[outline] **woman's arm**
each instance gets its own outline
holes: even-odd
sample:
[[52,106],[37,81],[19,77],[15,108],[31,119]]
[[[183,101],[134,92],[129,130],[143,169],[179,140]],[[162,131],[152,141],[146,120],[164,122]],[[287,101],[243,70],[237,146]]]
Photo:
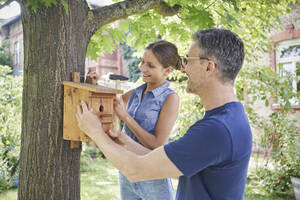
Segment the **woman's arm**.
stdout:
[[128,127],[136,136],[141,143],[147,148],[154,149],[165,144],[170,134],[178,114],[179,104],[179,98],[177,94],[170,94],[166,100],[162,108],[155,128],[155,132],[153,135],[149,133],[138,124],[128,113],[125,108],[125,106],[122,100],[114,100],[114,106],[115,110],[120,119],[124,121],[124,122]]

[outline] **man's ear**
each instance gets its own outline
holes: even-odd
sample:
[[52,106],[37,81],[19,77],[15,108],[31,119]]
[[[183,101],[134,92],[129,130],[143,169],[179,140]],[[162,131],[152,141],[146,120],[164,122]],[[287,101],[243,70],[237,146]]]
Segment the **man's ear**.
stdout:
[[209,59],[208,64],[206,68],[206,71],[209,72],[214,72],[218,69],[216,69],[216,65],[215,62],[214,62],[210,60]]

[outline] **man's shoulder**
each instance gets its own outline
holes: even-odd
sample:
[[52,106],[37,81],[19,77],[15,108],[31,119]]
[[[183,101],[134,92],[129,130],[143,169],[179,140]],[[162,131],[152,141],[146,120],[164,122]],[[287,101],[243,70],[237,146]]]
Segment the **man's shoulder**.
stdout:
[[221,138],[225,138],[223,139],[230,137],[229,131],[228,129],[223,122],[217,119],[212,117],[213,118],[208,118],[200,120],[199,120],[190,127],[187,133],[188,134],[196,134],[200,136],[198,137],[211,138],[217,138],[215,137]]
[[219,121],[218,117],[212,116],[207,118],[205,118],[197,121],[189,128],[198,129],[215,128],[224,128],[224,124],[220,119]]

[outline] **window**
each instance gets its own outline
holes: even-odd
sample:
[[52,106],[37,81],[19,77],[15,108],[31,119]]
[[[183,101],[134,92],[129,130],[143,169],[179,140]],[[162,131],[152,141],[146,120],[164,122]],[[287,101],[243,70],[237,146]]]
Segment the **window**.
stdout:
[[20,62],[20,46],[18,41],[14,43],[14,65],[18,65]]
[[[285,71],[292,75],[294,78],[293,84],[294,92],[300,92],[300,38],[298,39],[297,39],[285,41],[278,43],[276,54],[276,61],[277,67],[276,71],[281,75],[285,75]],[[291,100],[291,103],[295,105],[296,103],[297,105],[297,100]],[[279,66],[281,65],[283,70],[280,70]]]

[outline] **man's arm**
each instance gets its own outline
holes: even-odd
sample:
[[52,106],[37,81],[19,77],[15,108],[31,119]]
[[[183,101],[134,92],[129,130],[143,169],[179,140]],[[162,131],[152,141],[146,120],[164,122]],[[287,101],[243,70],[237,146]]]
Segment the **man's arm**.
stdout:
[[138,155],[135,153],[128,150],[121,145],[114,142],[103,130],[101,124],[98,119],[96,115],[89,111],[85,103],[82,101],[82,112],[79,107],[76,117],[78,121],[78,125],[80,129],[88,135],[97,145],[107,158],[115,167],[119,169],[121,173],[125,175],[129,180],[133,182],[145,180],[166,178],[169,177],[177,177],[183,175],[176,166],[170,161],[165,152],[163,147],[160,147],[144,155]]
[[126,149],[138,155],[144,155],[150,152],[151,150],[143,146],[137,142],[135,141],[127,135],[125,133],[121,132],[115,132],[109,131],[109,135],[113,140],[119,144],[120,144]]

